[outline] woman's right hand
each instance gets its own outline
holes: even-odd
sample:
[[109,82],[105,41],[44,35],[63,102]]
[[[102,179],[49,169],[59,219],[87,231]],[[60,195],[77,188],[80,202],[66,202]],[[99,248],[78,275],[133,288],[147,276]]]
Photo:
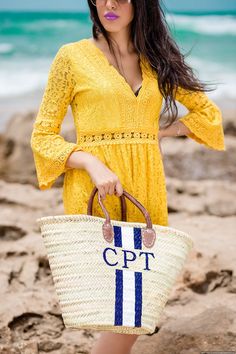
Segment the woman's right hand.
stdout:
[[110,194],[110,195],[114,194],[119,197],[123,194],[123,189],[120,181],[117,175],[112,171],[100,160],[96,157],[96,156],[92,155],[88,157],[86,161],[85,170],[87,171],[96,187],[98,188],[98,192],[103,200],[104,199],[105,199],[106,194]]

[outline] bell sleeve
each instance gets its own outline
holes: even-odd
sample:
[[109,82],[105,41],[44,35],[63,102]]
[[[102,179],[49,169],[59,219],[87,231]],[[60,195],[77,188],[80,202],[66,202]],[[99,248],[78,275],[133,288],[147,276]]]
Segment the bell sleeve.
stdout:
[[211,149],[220,150],[226,150],[224,139],[224,134],[222,122],[222,114],[220,110],[216,104],[207,97],[206,93],[198,91],[197,92],[189,91],[179,87],[176,91],[175,99],[185,106],[189,111],[188,113],[179,119],[182,123],[186,125],[191,132],[187,136],[199,143],[202,144]]
[[69,57],[66,45],[63,45],[58,51],[51,65],[46,86],[40,107],[34,123],[30,143],[33,155],[39,187],[42,190],[49,189],[60,175],[71,168],[65,166],[67,159],[72,152],[82,150],[78,144],[66,141],[60,134],[61,125],[74,94],[75,82],[74,74],[70,57]]

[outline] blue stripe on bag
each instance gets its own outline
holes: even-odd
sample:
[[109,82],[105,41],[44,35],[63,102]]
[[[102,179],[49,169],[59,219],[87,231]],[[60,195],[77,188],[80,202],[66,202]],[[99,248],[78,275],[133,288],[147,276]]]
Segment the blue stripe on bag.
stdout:
[[141,251],[142,247],[141,231],[141,228],[135,228],[134,226],[134,245],[135,249],[140,249]]
[[140,327],[141,325],[142,307],[142,273],[140,272],[135,272],[135,325],[136,327]]
[[117,226],[113,226],[114,230],[114,237],[115,243],[115,247],[122,247],[122,240],[121,231],[121,227]]
[[[114,325],[119,326],[125,325],[126,326],[130,326],[141,327],[142,309],[142,272],[134,272],[130,270],[125,270],[115,269],[115,316]],[[125,241],[127,246],[127,238],[124,242],[124,237],[129,237],[130,247],[124,249],[131,251],[135,249],[142,249],[141,228],[132,227],[129,231],[127,227],[113,226],[114,230],[114,243],[115,247],[121,247]],[[125,298],[127,294],[129,294],[129,298]],[[125,232],[129,232],[126,235]],[[126,309],[127,313],[125,311]]]
[[123,322],[123,271],[118,269],[116,269],[116,290],[115,309],[115,325],[119,326],[119,325],[121,326]]

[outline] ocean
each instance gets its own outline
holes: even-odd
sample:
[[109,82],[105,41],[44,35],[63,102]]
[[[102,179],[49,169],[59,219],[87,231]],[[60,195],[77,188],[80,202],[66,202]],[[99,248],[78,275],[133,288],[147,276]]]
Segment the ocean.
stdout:
[[[30,101],[42,94],[46,82],[50,64],[54,56],[61,45],[92,36],[91,26],[92,24],[88,13],[16,12],[0,12],[0,103],[12,101],[19,102],[20,97],[28,97]],[[167,13],[167,19],[172,33],[183,53],[189,53],[186,59],[200,79],[215,84],[216,90],[208,95],[218,101],[235,100],[236,96],[236,13],[195,13]]]

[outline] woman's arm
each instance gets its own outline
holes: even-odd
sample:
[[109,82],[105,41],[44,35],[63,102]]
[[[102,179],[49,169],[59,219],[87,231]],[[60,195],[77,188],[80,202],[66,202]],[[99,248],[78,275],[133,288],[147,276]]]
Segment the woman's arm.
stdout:
[[178,120],[179,124],[183,123],[189,130],[189,131],[186,135],[193,140],[198,143],[203,144],[208,148],[218,150],[226,150],[225,145],[224,138],[224,134],[222,120],[222,115],[221,111],[217,105],[207,96],[205,92],[201,92],[199,91],[195,92],[184,89],[179,87],[176,92],[175,99],[185,106],[189,112]]
[[60,134],[61,125],[74,94],[75,78],[70,56],[66,45],[64,45],[58,51],[51,65],[48,77],[48,81],[46,86],[41,104],[34,124],[30,142],[33,154],[36,170],[40,190],[48,189],[52,186],[56,179],[63,173],[67,171],[70,167],[66,166],[66,162],[71,153],[75,151],[82,150],[80,145],[66,141]]
[[65,163],[66,168],[70,169],[71,168],[83,169],[87,170],[86,169],[90,159],[91,161],[93,157],[93,155],[87,152],[83,151],[73,151],[69,156],[66,161],[66,165]]
[[226,150],[224,139],[224,134],[222,122],[222,115],[220,110],[213,101],[210,100],[204,92],[191,92],[179,87],[176,93],[176,100],[185,106],[189,111],[188,113],[170,125],[169,127],[159,130],[158,136],[160,152],[163,156],[160,141],[164,137],[181,136],[185,135],[197,142],[204,145],[209,148],[219,150]]
[[170,137],[187,135],[191,132],[190,129],[181,122],[179,121],[175,121],[177,122],[172,123],[169,127],[161,129],[159,131],[158,135],[159,139],[163,138],[164,137]]

